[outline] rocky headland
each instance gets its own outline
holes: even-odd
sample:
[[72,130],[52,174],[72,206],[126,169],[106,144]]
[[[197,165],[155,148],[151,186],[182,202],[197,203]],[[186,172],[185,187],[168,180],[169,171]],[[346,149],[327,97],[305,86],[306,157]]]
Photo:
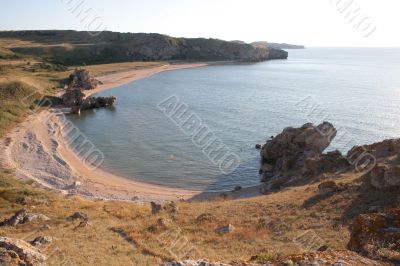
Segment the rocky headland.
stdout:
[[71,108],[71,113],[76,114],[80,113],[83,110],[106,107],[112,106],[116,100],[116,97],[112,96],[106,97],[87,97],[83,91],[88,90],[92,90],[96,88],[101,82],[91,77],[89,72],[83,69],[77,69],[70,75],[68,87],[62,97],[63,106]]
[[[194,38],[177,38],[161,34],[131,33],[123,33],[106,31],[98,36],[94,36],[90,35],[85,32],[71,31],[49,31],[6,31],[0,32],[0,38],[13,38],[44,44],[41,46],[34,45],[30,46],[16,47],[10,49],[14,52],[19,54],[40,56],[53,63],[65,65],[94,64],[117,62],[140,61],[178,60],[197,61],[240,61],[255,62],[274,59],[287,59],[288,53],[281,49],[267,45],[259,45],[247,44],[242,42],[228,41],[216,39]],[[68,43],[72,45],[66,47],[59,43]]]

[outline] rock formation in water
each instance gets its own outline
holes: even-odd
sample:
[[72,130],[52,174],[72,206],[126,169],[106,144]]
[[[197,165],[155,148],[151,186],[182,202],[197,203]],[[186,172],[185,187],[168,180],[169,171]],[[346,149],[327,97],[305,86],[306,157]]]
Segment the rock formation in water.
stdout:
[[267,180],[268,178],[278,174],[287,172],[294,169],[302,169],[304,165],[311,164],[311,160],[319,160],[322,153],[329,145],[336,135],[336,130],[332,124],[328,122],[325,122],[317,126],[308,123],[299,128],[288,127],[284,129],[282,133],[271,139],[262,147],[261,152],[263,176],[263,180]]
[[113,96],[105,97],[86,97],[82,90],[88,90],[93,89],[99,85],[99,81],[98,81],[93,78],[91,78],[89,72],[83,69],[79,69],[74,71],[70,76],[71,81],[65,93],[63,94],[62,99],[64,106],[71,108],[71,113],[78,113],[82,110],[86,110],[96,108],[108,107],[113,105],[117,98]]

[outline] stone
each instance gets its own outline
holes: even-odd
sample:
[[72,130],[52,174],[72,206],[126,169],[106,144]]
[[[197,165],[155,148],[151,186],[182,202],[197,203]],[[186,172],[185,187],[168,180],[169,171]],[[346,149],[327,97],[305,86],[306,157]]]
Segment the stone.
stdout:
[[196,219],[197,224],[198,223],[209,222],[215,222],[217,220],[215,216],[213,214],[209,213],[202,213],[204,214],[200,214]]
[[224,234],[233,232],[235,229],[235,227],[233,225],[229,224],[228,225],[222,226],[216,229],[215,231],[220,234]]
[[[362,214],[357,217],[353,223],[351,230],[350,240],[348,244],[348,249],[372,257],[376,257],[376,254],[381,254],[380,259],[392,260],[400,257],[400,208],[395,209],[389,209],[381,213],[376,213]],[[377,251],[382,251],[383,246],[388,252],[383,253]]]
[[37,237],[29,243],[32,245],[36,247],[46,244],[48,244],[52,242],[53,240],[53,238],[49,236],[39,236]]
[[162,205],[154,202],[151,202],[151,210],[152,214],[156,214],[160,212],[161,212],[162,208]]
[[236,192],[242,190],[242,187],[240,186],[236,186],[233,191]]
[[16,226],[16,225],[29,223],[35,220],[49,221],[51,219],[50,218],[42,214],[32,214],[28,213],[26,209],[22,209],[18,211],[13,215],[10,218],[6,219],[0,223],[0,226],[7,226],[5,225],[12,226]]
[[14,214],[14,215],[0,223],[0,226],[7,226],[5,225],[11,226],[15,226],[19,224],[22,224],[24,220],[27,215],[27,211],[26,209],[22,209],[18,211]]
[[36,248],[32,246],[28,243],[22,240],[5,237],[0,237],[0,265],[20,265],[35,266],[39,266],[44,265],[46,258],[44,255],[39,252]]
[[68,217],[67,216],[67,220],[78,220],[76,219],[84,220],[88,220],[88,215],[85,213],[79,211],[77,212],[76,212]]
[[330,248],[326,245],[324,245],[320,247],[316,250],[319,252],[324,252],[328,250]]

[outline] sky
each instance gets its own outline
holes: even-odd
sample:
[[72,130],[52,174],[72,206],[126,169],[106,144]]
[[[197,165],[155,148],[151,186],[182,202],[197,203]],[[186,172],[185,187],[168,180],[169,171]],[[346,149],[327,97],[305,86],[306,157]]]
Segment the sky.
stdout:
[[400,1],[395,0],[252,0],[114,0],[1,0],[0,30],[24,30],[67,29],[91,31],[109,30],[123,32],[153,32],[165,34],[176,37],[195,37],[216,38],[226,40],[241,40],[247,42],[259,41],[282,42],[314,46],[375,47],[400,47],[400,35],[397,30],[400,23],[399,9]]

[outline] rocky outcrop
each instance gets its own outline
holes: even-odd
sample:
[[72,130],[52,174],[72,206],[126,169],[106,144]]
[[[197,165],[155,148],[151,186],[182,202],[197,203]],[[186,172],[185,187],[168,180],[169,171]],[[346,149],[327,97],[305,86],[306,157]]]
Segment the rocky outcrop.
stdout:
[[235,229],[235,227],[233,225],[229,224],[222,226],[215,229],[216,232],[220,234],[225,234],[233,232]]
[[4,237],[0,237],[0,265],[16,265],[37,266],[44,265],[46,257],[42,254],[35,248],[26,242],[22,240],[15,239]]
[[64,106],[69,107],[81,106],[84,100],[85,96],[85,95],[80,88],[68,88],[62,97],[62,101],[64,105]]
[[102,84],[100,81],[91,77],[89,71],[88,71],[84,69],[76,69],[69,77],[69,82],[68,87],[71,88],[80,88],[83,90],[88,90],[95,89],[98,85]]
[[27,213],[29,212],[25,209],[21,209],[9,218],[4,220],[5,221],[0,222],[0,226],[16,226],[20,224],[25,224],[31,222],[35,220],[38,220],[47,221],[51,219],[42,214],[35,214]]
[[88,220],[88,215],[85,213],[81,212],[77,211],[79,212],[76,212],[68,217],[67,216],[67,220]]
[[332,124],[328,122],[324,122],[316,127],[312,123],[308,123],[299,128],[288,127],[283,130],[283,132],[270,140],[262,147],[261,151],[263,175],[264,181],[268,180],[269,177],[295,169],[301,169],[306,164],[311,165],[311,160],[319,159],[323,151],[328,147],[332,140],[336,135],[336,130]]
[[361,214],[353,223],[350,241],[348,245],[349,249],[357,252],[372,258],[377,258],[400,262],[400,209],[390,209],[382,213]]
[[201,214],[197,217],[195,221],[197,222],[195,223],[200,223],[209,222],[209,223],[217,221],[217,219],[213,214],[209,213],[203,213]]
[[400,139],[389,139],[369,145],[358,146],[354,147],[349,151],[347,156],[350,158],[362,158],[355,162],[358,164],[367,164],[367,169],[372,168],[365,176],[372,186],[378,189],[382,189],[392,187],[400,187]]
[[80,111],[92,109],[108,107],[112,106],[115,102],[117,97],[111,96],[107,97],[91,97],[85,98],[81,104],[76,106],[71,106],[71,113],[79,113]]
[[39,247],[39,246],[51,243],[53,240],[53,238],[49,236],[39,236],[37,237],[29,243],[33,246],[38,247]]
[[83,91],[84,90],[94,89],[99,83],[95,79],[91,78],[89,74],[86,70],[81,69],[75,71],[71,76],[72,81],[64,94],[63,93],[62,100],[64,106],[71,108],[71,113],[76,114],[83,110],[98,108],[108,107],[113,105],[116,101],[116,97],[112,96],[108,97],[84,97],[86,96]]
[[326,154],[319,155],[321,156],[308,158],[306,159],[302,170],[302,174],[306,176],[316,176],[322,173],[334,173],[347,170],[350,166],[350,164],[346,158],[342,155],[340,151],[336,150],[336,151],[327,152]]

